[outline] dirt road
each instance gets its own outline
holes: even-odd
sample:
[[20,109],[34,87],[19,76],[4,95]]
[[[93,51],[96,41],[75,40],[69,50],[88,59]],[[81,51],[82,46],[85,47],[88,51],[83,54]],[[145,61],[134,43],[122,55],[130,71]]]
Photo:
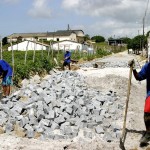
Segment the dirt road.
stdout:
[[[106,66],[102,68],[82,68],[79,70],[77,72],[87,77],[86,80],[89,86],[97,89],[104,92],[111,90],[116,92],[120,97],[120,102],[125,104],[127,92],[127,86],[129,73],[129,69],[126,64],[131,59],[135,59],[141,61],[139,57],[132,55],[128,55],[126,51],[122,53],[116,54],[103,59],[97,60],[95,61],[99,63],[103,62]],[[80,136],[72,140],[49,140],[45,141],[33,139],[21,138],[14,136],[16,135],[0,134],[0,150],[66,150],[105,150],[109,150],[113,149],[115,150],[119,149],[119,141],[115,142],[108,143],[97,138],[93,138],[92,140],[86,139],[82,139]],[[144,100],[146,95],[145,90],[146,92],[145,85],[145,81],[140,82],[142,83],[137,82],[133,77],[132,79],[132,83],[130,99],[129,104],[129,108],[127,122],[127,130],[128,128],[127,136],[125,142],[125,148],[128,150],[134,149],[137,150],[145,150],[150,147],[142,148],[139,147],[139,140],[142,135],[142,131],[145,130],[143,119],[143,114]],[[123,116],[121,122],[119,119],[119,124],[122,128],[123,122]]]

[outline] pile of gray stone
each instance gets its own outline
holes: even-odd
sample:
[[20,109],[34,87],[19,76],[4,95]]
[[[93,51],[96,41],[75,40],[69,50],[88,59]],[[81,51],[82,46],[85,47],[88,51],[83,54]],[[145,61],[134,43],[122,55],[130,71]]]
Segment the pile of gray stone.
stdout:
[[123,105],[119,103],[119,98],[114,91],[108,91],[108,93],[103,93],[87,86],[85,82],[85,78],[81,75],[76,72],[70,71],[61,72],[55,73],[47,78],[43,79],[42,81],[37,83],[32,81],[8,97],[1,100],[0,107],[0,126],[6,133],[11,132],[15,130],[14,125],[19,126],[20,130],[24,133],[26,137],[30,138],[34,138],[36,133],[40,133],[40,138],[63,139],[72,138],[77,137],[80,131],[83,130],[83,135],[87,138],[93,138],[94,135],[99,136],[104,140],[110,142],[118,139],[120,135],[121,127],[118,123],[122,117]]

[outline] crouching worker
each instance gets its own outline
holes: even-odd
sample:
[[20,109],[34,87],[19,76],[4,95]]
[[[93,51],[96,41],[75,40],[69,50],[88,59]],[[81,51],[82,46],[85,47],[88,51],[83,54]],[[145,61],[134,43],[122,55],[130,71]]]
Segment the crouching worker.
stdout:
[[0,76],[2,76],[2,83],[3,93],[3,97],[5,97],[9,95],[10,95],[12,82],[12,78],[13,72],[11,67],[6,61],[2,60],[0,60]]
[[140,146],[145,146],[147,142],[148,143],[150,140],[150,62],[145,64],[140,71],[141,72],[137,72],[134,66],[135,66],[135,64],[134,60],[130,60],[132,61],[129,61],[129,66],[132,67],[133,67],[133,72],[135,79],[141,81],[141,80],[145,80],[146,78],[147,86],[147,94],[145,102],[144,113],[144,119],[146,130],[145,134],[144,134],[140,140]]
[[64,55],[64,61],[63,65],[63,71],[65,68],[64,67],[67,66],[68,66],[69,70],[71,70],[70,64],[71,62],[71,54],[68,49],[67,51],[66,49],[66,53]]

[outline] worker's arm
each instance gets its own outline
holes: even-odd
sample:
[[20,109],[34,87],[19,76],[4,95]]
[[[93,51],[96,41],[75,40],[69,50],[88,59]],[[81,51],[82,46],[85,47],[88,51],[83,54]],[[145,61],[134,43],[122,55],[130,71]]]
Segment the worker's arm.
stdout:
[[135,79],[140,81],[141,79],[138,72],[136,71],[135,67],[135,63],[134,59],[133,59],[129,61],[128,64],[129,66],[133,68],[133,72]]
[[65,60],[69,59],[71,56],[71,54],[69,53],[65,55]]
[[140,81],[142,79],[140,79],[137,71],[135,70],[137,69],[133,69],[133,72],[135,79]]

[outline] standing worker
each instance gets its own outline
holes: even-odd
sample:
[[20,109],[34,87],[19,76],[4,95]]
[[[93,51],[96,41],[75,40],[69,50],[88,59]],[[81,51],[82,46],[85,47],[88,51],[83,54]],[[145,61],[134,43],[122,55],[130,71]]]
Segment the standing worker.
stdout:
[[147,94],[145,102],[144,113],[144,119],[146,130],[145,134],[144,134],[140,140],[140,145],[143,146],[148,142],[150,141],[150,62],[146,63],[142,68],[140,72],[137,72],[135,68],[134,69],[135,64],[134,60],[131,60],[129,63],[130,68],[132,65],[133,69],[133,72],[135,79],[139,81],[144,80],[146,79],[147,85]]
[[6,61],[2,60],[0,60],[0,76],[2,76],[2,80],[3,94],[4,98],[5,97],[9,95],[10,95],[10,91],[11,91],[10,87],[12,84],[12,78],[13,72],[11,67]]
[[66,54],[65,52],[64,57],[63,69],[64,71],[64,67],[67,66],[68,66],[69,70],[71,70],[70,64],[71,62],[71,54],[69,50],[66,50]]

